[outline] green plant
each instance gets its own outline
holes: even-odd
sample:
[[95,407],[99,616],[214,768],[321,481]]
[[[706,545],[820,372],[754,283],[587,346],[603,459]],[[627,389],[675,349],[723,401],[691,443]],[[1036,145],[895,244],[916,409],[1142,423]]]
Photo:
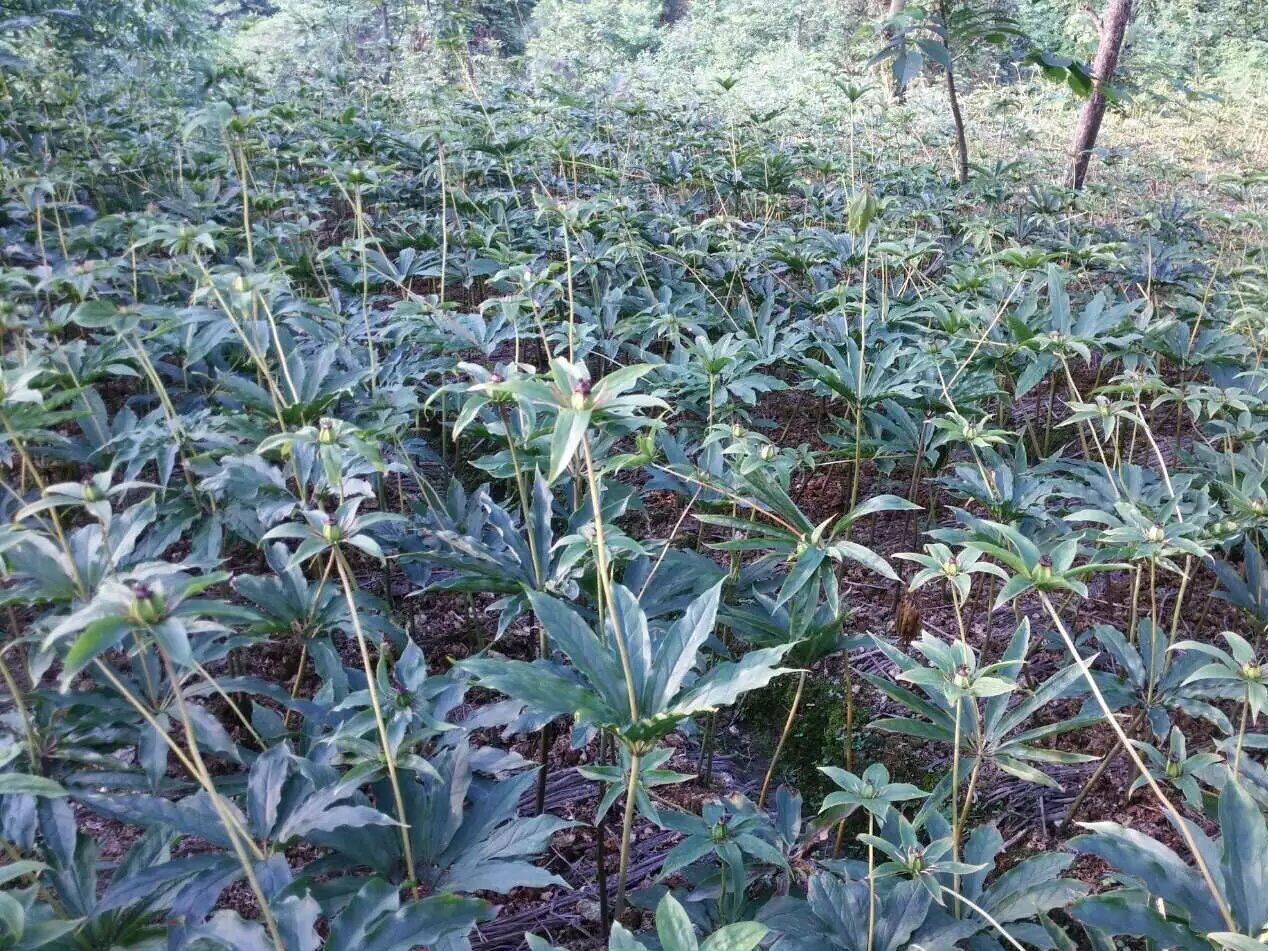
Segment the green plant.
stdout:
[[543,659],[532,662],[490,659],[469,660],[464,665],[482,684],[524,701],[543,715],[575,715],[580,722],[610,732],[629,752],[628,782],[622,831],[616,914],[621,914],[641,759],[682,719],[732,703],[743,693],[764,685],[786,670],[777,666],[791,645],[752,651],[739,661],[715,664],[688,686],[688,678],[698,661],[699,652],[714,627],[721,585],[717,585],[691,603],[679,620],[667,628],[652,629],[634,594],[619,584],[612,587],[611,618],[602,639],[572,610],[548,595],[530,594],[534,611],[554,646],[570,660],[571,668]]
[[[702,942],[698,941],[694,927],[683,908],[672,895],[665,895],[657,906],[655,918],[657,939],[665,951],[750,951],[761,943],[768,929],[755,922],[744,922],[724,926],[711,934]],[[647,946],[640,942],[619,923],[614,923],[608,946],[609,951],[646,951]],[[532,951],[562,951],[529,934],[526,939]]]
[[[1088,832],[1071,840],[1070,846],[1104,858],[1125,879],[1123,887],[1076,901],[1071,912],[1078,921],[1111,935],[1133,935],[1177,947],[1198,949],[1214,941],[1236,949],[1242,938],[1259,936],[1268,920],[1262,887],[1268,830],[1259,809],[1235,780],[1228,780],[1220,793],[1218,814],[1221,836],[1218,840],[1203,840],[1213,863],[1218,861],[1220,893],[1212,897],[1200,875],[1165,844],[1113,822],[1083,823]],[[1164,903],[1165,912],[1149,901],[1150,896]],[[1230,923],[1238,929],[1230,934]]]

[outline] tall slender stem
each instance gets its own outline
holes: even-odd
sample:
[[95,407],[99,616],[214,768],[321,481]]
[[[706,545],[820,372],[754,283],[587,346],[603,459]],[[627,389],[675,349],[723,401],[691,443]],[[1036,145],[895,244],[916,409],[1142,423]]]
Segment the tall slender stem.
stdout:
[[[588,437],[583,435],[581,445],[595,528],[596,564],[600,593],[603,601],[611,607],[610,613],[615,641],[625,682],[631,725],[640,721],[636,684],[620,619],[612,598],[610,569],[607,560],[605,534],[602,519],[601,497]],[[624,910],[630,841],[641,753],[631,748],[630,773],[622,832],[617,891],[614,918],[619,919]]]
[[[606,603],[612,606],[611,581],[606,553],[605,532],[602,521],[601,497],[587,434],[581,442],[588,486],[590,493],[595,533],[597,569],[599,585]],[[640,719],[637,696],[637,689],[623,631],[621,630],[618,612],[613,608],[611,615],[616,644],[625,682],[631,722],[636,723]]]
[[40,749],[32,718],[24,696],[4,657],[9,647],[14,646],[14,641],[0,649],[0,675],[3,679],[13,701],[16,710],[22,723],[26,741],[28,759],[32,773],[38,775],[43,773]]
[[1240,773],[1240,764],[1246,730],[1247,717],[1250,699],[1249,688],[1244,697],[1241,707],[1233,767],[1233,778],[1238,780]]
[[[1121,755],[1121,747],[1116,745],[1113,749],[1105,754],[1091,776],[1084,784],[1068,808],[1062,821],[1061,828],[1068,831],[1079,808],[1086,797],[1095,786],[1109,766]],[[1146,711],[1141,711],[1127,728],[1128,735],[1135,733],[1144,719]]]
[[595,823],[595,845],[596,885],[599,899],[601,932],[606,935],[610,929],[611,918],[609,904],[606,863],[607,859],[606,848],[606,815]]
[[799,675],[796,689],[781,733],[766,772],[757,803],[759,809],[763,808],[776,767],[780,755],[791,732],[801,700],[807,676],[807,672],[803,670]]
[[372,397],[376,391],[378,374],[377,363],[377,352],[372,333],[368,302],[368,269],[366,249],[366,238],[363,211],[362,187],[359,182],[354,188],[355,220],[359,252],[362,291],[361,298],[361,307],[370,367],[369,382],[370,390]]
[[123,682],[99,659],[94,662],[98,670],[117,692],[141,717],[172,751],[192,778],[202,787],[218,817],[259,906],[272,944],[279,951],[286,951],[277,929],[276,923],[254,873],[252,858],[256,861],[264,861],[265,853],[249,835],[233,812],[226,807],[203,762],[197,746],[194,727],[190,719],[170,661],[165,652],[159,649],[159,654],[166,667],[182,725],[188,750],[184,749],[170,736],[169,732]]
[[1086,661],[1078,650],[1063,621],[1045,592],[1040,589],[1039,597],[1101,711],[1103,720],[1111,727],[1120,745],[1172,821],[1193,858],[1199,872],[1229,931],[1237,931],[1237,925],[1220,890],[1216,884],[1193,835],[1180,814],[1146,766],[1111,710]]
[[[875,896],[874,853],[874,847],[869,840],[867,849],[868,911],[867,940],[867,951],[873,951],[875,927],[875,913],[876,909]],[[868,830],[869,838],[874,835],[874,815],[869,808],[868,813]]]
[[370,659],[368,647],[353,594],[354,589],[351,573],[342,552],[337,547],[332,549],[358,646],[367,682],[367,687],[390,784],[392,789],[400,831],[407,878],[411,883],[417,881],[416,876],[408,821],[396,768],[395,756],[392,750],[377,689],[375,673]]
[[249,190],[247,165],[244,146],[240,139],[234,142],[233,150],[238,166],[238,173],[241,191],[241,211],[246,254],[249,263],[254,266],[254,252],[250,208]]
[[617,892],[613,920],[619,920],[624,912],[630,847],[638,781],[641,764],[641,754],[631,749],[630,758],[630,770],[627,784],[619,859]]
[[[953,862],[959,862],[960,841],[959,812],[959,767],[961,736],[961,705],[962,699],[958,694],[955,698],[954,725],[954,734],[952,754],[951,793],[951,811],[953,819],[952,838],[951,845]],[[953,909],[956,918],[960,916],[960,910],[958,903]],[[957,877],[957,891],[958,889],[958,874]]]

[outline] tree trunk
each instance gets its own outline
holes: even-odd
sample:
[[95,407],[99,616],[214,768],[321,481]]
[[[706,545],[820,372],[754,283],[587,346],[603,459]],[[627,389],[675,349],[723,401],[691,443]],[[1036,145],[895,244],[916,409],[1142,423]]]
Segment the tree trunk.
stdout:
[[1084,186],[1092,150],[1095,145],[1107,104],[1104,88],[1109,84],[1117,67],[1126,28],[1131,16],[1132,0],[1110,0],[1105,17],[1098,25],[1100,37],[1098,49],[1092,70],[1093,90],[1083,109],[1072,147],[1072,163],[1069,182],[1076,191]]
[[688,0],[663,0],[659,21],[661,26],[670,26],[677,22],[686,15],[688,7]]
[[380,12],[383,41],[386,47],[386,54],[382,80],[385,85],[390,82],[395,54],[395,44],[391,28],[391,22],[388,4],[388,0],[380,0]]
[[[964,121],[958,98],[953,68],[948,66],[945,71],[949,102],[955,129],[957,153],[957,177],[961,186],[968,183],[968,149]],[[948,62],[952,61],[949,47],[947,52]]]

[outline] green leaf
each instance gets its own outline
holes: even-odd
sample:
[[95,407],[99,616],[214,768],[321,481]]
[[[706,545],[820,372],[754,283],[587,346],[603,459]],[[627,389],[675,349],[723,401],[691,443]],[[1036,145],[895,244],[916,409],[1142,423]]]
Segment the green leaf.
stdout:
[[760,923],[751,921],[727,925],[716,932],[701,945],[700,951],[751,951],[758,946],[767,934],[768,928]]
[[905,89],[919,74],[923,66],[923,58],[920,52],[914,48],[899,52],[893,62],[893,74],[896,85],[899,89]]
[[623,675],[618,658],[610,648],[599,639],[576,611],[560,600],[532,590],[528,596],[534,612],[543,626],[550,641],[566,655],[576,669],[595,688],[610,707],[620,709],[616,704],[627,701]]
[[18,947],[24,934],[26,921],[25,910],[22,904],[11,895],[5,892],[0,892],[0,940],[4,941],[4,947]]
[[477,922],[490,920],[494,915],[493,907],[486,901],[454,895],[435,895],[413,902],[390,915],[371,930],[367,941],[356,951],[407,951],[420,945],[433,945],[445,938],[464,937]]
[[664,951],[698,951],[698,944],[691,921],[680,903],[670,894],[666,894],[659,903],[655,912],[657,934]]
[[556,420],[551,445],[548,480],[553,483],[568,466],[580,446],[590,421],[590,411],[561,410]]
[[33,860],[19,860],[0,867],[0,885],[4,885],[16,878],[28,875],[38,875],[49,867],[43,863]]
[[842,540],[834,543],[831,548],[842,557],[848,558],[861,564],[885,578],[892,580],[898,580],[898,576],[885,559],[870,549],[856,543]]
[[935,40],[922,38],[915,41],[924,55],[924,56],[936,62],[949,71],[952,67],[950,53],[944,44]]
[[575,713],[582,714],[594,722],[604,724],[615,722],[618,716],[589,690],[552,669],[552,665],[543,661],[529,662],[483,658],[464,661],[461,667],[473,673],[480,685],[533,705],[537,712],[554,717]]
[[775,666],[794,645],[782,645],[775,647],[751,651],[738,662],[726,662],[715,665],[674,706],[671,712],[680,716],[709,711],[733,703],[741,694],[764,686],[775,677],[793,670]]
[[117,616],[110,616],[92,622],[87,625],[67,652],[63,660],[63,669],[60,680],[63,688],[69,686],[70,681],[97,657],[117,645],[125,637],[131,626],[127,619]]
[[1230,777],[1221,791],[1218,808],[1223,850],[1222,867],[1227,898],[1237,925],[1247,934],[1260,934],[1268,920],[1268,828],[1258,807],[1236,779]]
[[793,569],[787,576],[778,596],[776,603],[777,607],[781,606],[793,597],[809,582],[824,560],[825,556],[824,550],[818,547],[809,547],[797,559]]
[[608,951],[648,951],[645,945],[636,940],[632,934],[618,922],[614,921],[609,938]]
[[662,879],[689,865],[713,851],[713,844],[711,840],[702,836],[688,836],[668,851],[665,855],[659,875]]
[[1235,951],[1268,951],[1268,944],[1247,936],[1230,932],[1216,932],[1206,935],[1207,939],[1216,942],[1220,947]]
[[868,515],[888,512],[921,510],[920,506],[902,497],[890,494],[883,494],[868,499],[859,504],[842,518],[837,527],[841,526],[844,522],[852,523]]
[[[1196,928],[1211,930],[1219,927],[1222,920],[1199,873],[1188,865],[1171,849],[1147,835],[1111,822],[1082,823],[1092,834],[1074,837],[1069,844],[1072,848],[1099,856],[1115,868],[1141,882],[1150,893],[1171,905],[1185,909]],[[1098,927],[1103,926],[1103,921],[1089,922]]]
[[1073,905],[1070,913],[1078,922],[1113,935],[1127,935],[1153,940],[1161,947],[1178,951],[1210,951],[1210,945],[1183,925],[1169,921],[1148,904],[1144,895],[1130,892],[1117,892],[1083,899]]
[[56,781],[40,776],[17,773],[0,773],[0,795],[15,795],[20,794],[48,798],[60,798],[68,795],[67,791]]
[[118,322],[119,308],[111,302],[100,299],[94,299],[82,303],[75,307],[71,319],[82,327],[94,329],[113,328]]
[[1033,583],[1023,575],[1015,575],[1007,581],[1000,591],[993,606],[992,611],[1006,605],[1033,587]]

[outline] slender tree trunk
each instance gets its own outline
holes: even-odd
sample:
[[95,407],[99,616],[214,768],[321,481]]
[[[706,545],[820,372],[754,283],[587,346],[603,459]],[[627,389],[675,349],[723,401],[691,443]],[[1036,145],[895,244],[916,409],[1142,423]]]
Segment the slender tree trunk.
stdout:
[[[968,181],[968,149],[964,121],[960,106],[952,68],[946,68],[945,72],[948,96],[955,129],[957,153],[957,177],[960,184],[965,185]],[[950,54],[949,47],[947,53],[949,60]]]
[[390,82],[396,50],[392,32],[390,14],[387,0],[380,0],[380,11],[383,40],[386,47],[386,60],[383,75],[383,83],[386,84]]
[[1126,28],[1131,17],[1132,0],[1109,0],[1106,16],[1098,23],[1100,37],[1098,49],[1092,70],[1093,90],[1083,109],[1072,147],[1072,163],[1069,182],[1076,191],[1084,186],[1092,151],[1095,145],[1107,104],[1104,88],[1110,83],[1117,67]]
[[659,19],[662,26],[671,26],[686,15],[688,8],[688,0],[663,0]]

